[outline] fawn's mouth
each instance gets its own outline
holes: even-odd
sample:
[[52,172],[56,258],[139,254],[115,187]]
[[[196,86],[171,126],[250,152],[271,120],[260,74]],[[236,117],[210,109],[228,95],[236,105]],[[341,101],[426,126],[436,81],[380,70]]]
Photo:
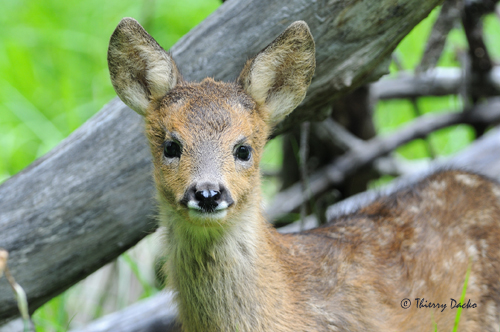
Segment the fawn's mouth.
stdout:
[[212,206],[208,207],[201,205],[194,201],[189,201],[187,205],[189,217],[195,219],[209,219],[213,220],[222,219],[226,217],[229,206],[225,201],[218,203],[217,206]]
[[201,219],[216,220],[223,219],[227,214],[227,209],[222,210],[210,211],[211,212],[200,210],[190,209],[188,210],[189,216],[190,218],[197,219]]

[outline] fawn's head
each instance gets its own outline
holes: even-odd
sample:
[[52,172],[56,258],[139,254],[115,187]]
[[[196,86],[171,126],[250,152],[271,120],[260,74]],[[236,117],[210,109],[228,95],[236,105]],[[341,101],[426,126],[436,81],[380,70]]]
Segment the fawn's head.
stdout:
[[259,161],[271,128],[292,111],[303,99],[315,70],[314,42],[305,22],[295,22],[272,43],[255,57],[247,62],[235,83],[221,83],[208,78],[199,83],[188,83],[183,80],[172,57],[133,19],[126,18],[121,21],[111,37],[108,55],[108,60],[112,83],[122,101],[146,119],[147,133],[153,156],[156,186],[161,200],[166,202],[190,224],[207,226],[222,225],[250,204],[259,205]]

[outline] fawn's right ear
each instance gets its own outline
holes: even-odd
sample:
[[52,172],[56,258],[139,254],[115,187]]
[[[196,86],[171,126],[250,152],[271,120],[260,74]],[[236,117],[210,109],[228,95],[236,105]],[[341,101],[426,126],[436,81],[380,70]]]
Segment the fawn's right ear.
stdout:
[[179,73],[175,63],[170,54],[165,51],[142,27],[137,21],[131,18],[123,18],[118,25],[111,37],[108,52],[108,63],[112,84],[117,94],[124,103],[141,115],[145,115],[148,106],[151,102],[158,101],[182,79]]

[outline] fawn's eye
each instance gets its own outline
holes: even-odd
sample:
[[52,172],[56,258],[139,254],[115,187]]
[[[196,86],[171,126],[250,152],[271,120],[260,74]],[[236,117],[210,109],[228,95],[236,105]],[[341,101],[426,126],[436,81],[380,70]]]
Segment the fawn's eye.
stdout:
[[247,161],[250,159],[251,155],[251,148],[248,146],[242,145],[237,148],[235,154],[236,158],[243,161]]
[[179,158],[181,154],[181,148],[179,144],[173,141],[166,141],[164,145],[164,156],[168,158]]

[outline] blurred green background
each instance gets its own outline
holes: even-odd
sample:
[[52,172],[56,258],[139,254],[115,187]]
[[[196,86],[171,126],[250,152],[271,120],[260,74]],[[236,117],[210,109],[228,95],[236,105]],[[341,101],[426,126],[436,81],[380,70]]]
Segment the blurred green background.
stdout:
[[[177,40],[221,5],[221,0],[185,0],[181,1],[155,0],[133,1],[129,0],[87,1],[35,0],[3,0],[0,13],[0,183],[21,170],[33,161],[51,149],[93,115],[115,96],[108,74],[106,55],[109,37],[121,18],[128,16],[136,18],[165,49],[169,49]],[[137,299],[146,297],[158,291],[152,268],[159,241],[151,236],[119,259],[51,301],[35,313],[34,320],[39,331],[65,331],[107,313],[124,307]],[[411,70],[418,64],[433,22],[439,13],[437,8],[432,14],[410,33],[398,47],[396,53],[404,70]],[[376,106],[375,122],[379,134],[386,134],[415,117],[412,102],[405,100],[380,101]],[[474,139],[474,133],[469,127],[460,125],[441,130],[431,135],[429,139],[438,155],[448,155],[460,150]],[[466,49],[467,44],[462,30],[458,26],[450,35],[439,66],[459,66],[455,54]],[[460,110],[461,100],[456,96],[421,98],[417,101],[423,113]],[[487,46],[494,59],[500,59],[500,25],[497,17],[490,15],[484,20]],[[417,140],[398,149],[398,155],[408,159],[429,158],[426,146],[422,140]],[[263,162],[266,169],[270,170],[278,168],[282,159],[278,140],[269,143]],[[392,63],[390,73],[395,74],[399,69]],[[271,196],[276,186],[264,190]]]
[[186,0],[180,1],[150,0],[140,1],[122,0],[118,1],[82,0],[73,1],[49,0],[44,1],[28,0],[3,0],[0,13],[0,181],[14,174],[51,149],[116,96],[110,83],[106,59],[109,37],[122,17],[136,17],[164,48],[168,49],[182,36],[217,8],[221,0]]

